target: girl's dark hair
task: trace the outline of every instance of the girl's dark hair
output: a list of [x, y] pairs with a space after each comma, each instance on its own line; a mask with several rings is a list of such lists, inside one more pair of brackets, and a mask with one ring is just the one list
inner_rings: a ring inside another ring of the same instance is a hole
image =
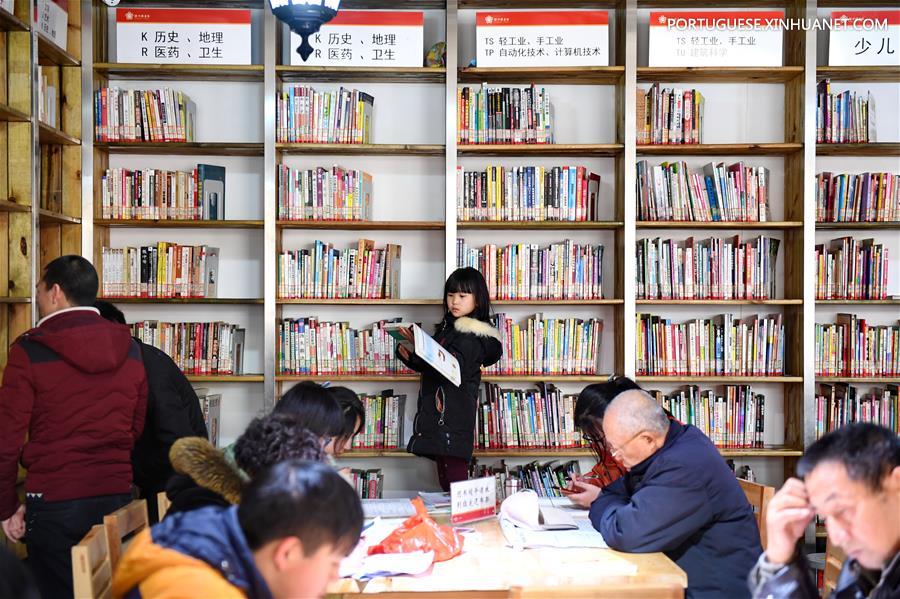
[[236, 442], [234, 454], [237, 465], [252, 478], [263, 469], [288, 459], [300, 459], [312, 461], [323, 461], [325, 454], [321, 438], [303, 427], [300, 417], [295, 414], [274, 412], [266, 416], [254, 419]]
[[328, 437], [332, 438], [339, 437], [342, 433], [344, 425], [342, 412], [337, 402], [328, 390], [315, 382], [304, 381], [289, 389], [275, 406], [274, 413], [287, 413], [296, 415], [301, 426], [321, 438]]
[[363, 404], [358, 395], [349, 388], [341, 386], [335, 386], [328, 389], [337, 402], [342, 411], [343, 419], [343, 430], [336, 440], [335, 446], [341, 446], [348, 440], [362, 431], [365, 425], [365, 412]]
[[456, 269], [445, 282], [443, 300], [445, 313], [449, 311], [446, 298], [449, 293], [469, 293], [473, 295], [475, 300], [475, 310], [469, 316], [485, 322], [489, 322], [491, 311], [490, 298], [486, 282], [483, 276], [477, 269], [470, 267]]
[[605, 464], [608, 451], [606, 447], [605, 438], [600, 423], [609, 404], [622, 392], [642, 388], [630, 378], [623, 376], [614, 376], [608, 382], [592, 384], [584, 388], [577, 398], [575, 409], [575, 423], [589, 443], [599, 462]]

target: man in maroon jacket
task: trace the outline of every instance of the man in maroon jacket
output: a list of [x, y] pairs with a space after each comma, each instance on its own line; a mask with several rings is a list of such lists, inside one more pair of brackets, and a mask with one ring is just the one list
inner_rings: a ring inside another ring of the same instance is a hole
[[[98, 276], [93, 266], [82, 257], [70, 255], [49, 262], [37, 287], [36, 297], [41, 320], [11, 346], [0, 392], [0, 518], [5, 535], [15, 540], [26, 538], [29, 565], [45, 599], [72, 597], [71, 549], [102, 517], [129, 502], [132, 482], [131, 451], [144, 426], [148, 387], [140, 352], [127, 327], [104, 320], [93, 306], [98, 289]], [[15, 490], [18, 462], [26, 468], [26, 505], [20, 505]]]

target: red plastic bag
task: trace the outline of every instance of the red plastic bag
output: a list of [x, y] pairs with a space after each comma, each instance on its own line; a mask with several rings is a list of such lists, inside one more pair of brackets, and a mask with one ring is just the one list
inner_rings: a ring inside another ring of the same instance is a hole
[[371, 546], [368, 551], [369, 555], [388, 553], [407, 553], [417, 551], [435, 551], [434, 561], [439, 562], [449, 560], [462, 552], [464, 540], [461, 534], [450, 526], [440, 525], [429, 516], [421, 498], [411, 500], [416, 510], [416, 515], [410, 517], [384, 539], [381, 543]]

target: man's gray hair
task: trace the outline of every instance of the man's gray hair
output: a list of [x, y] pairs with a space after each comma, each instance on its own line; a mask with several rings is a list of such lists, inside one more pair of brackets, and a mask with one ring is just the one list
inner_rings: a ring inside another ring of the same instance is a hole
[[665, 435], [669, 428], [669, 420], [662, 408], [649, 394], [642, 390], [630, 390], [617, 395], [607, 408], [607, 414], [612, 413], [616, 419], [618, 425], [624, 429], [625, 434], [636, 435], [642, 431], [646, 431]]

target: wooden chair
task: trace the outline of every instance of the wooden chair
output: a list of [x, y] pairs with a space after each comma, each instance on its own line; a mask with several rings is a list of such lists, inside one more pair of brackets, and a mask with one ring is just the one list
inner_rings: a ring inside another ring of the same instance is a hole
[[646, 582], [635, 582], [633, 583], [615, 583], [593, 587], [570, 587], [558, 588], [554, 587], [542, 588], [517, 588], [515, 596], [518, 599], [539, 599], [549, 597], [556, 599], [683, 599], [685, 590], [678, 584], [670, 584]]
[[775, 488], [748, 481], [741, 479], [737, 479], [740, 485], [754, 511], [759, 530], [762, 549], [765, 550], [767, 546], [766, 513], [769, 502], [775, 494]]
[[92, 527], [86, 536], [76, 545], [71, 548], [74, 599], [108, 599], [112, 597], [111, 586], [113, 569], [110, 559], [109, 545], [105, 527], [99, 524]]
[[161, 492], [157, 494], [158, 520], [162, 521], [168, 510], [171, 505], [171, 502], [168, 498], [165, 492]]
[[108, 540], [110, 559], [113, 570], [115, 569], [122, 554], [126, 548], [131, 538], [149, 526], [149, 522], [146, 499], [133, 500], [127, 505], [104, 517], [104, 523]]
[[846, 555], [843, 550], [829, 539], [826, 542], [826, 551], [824, 577], [823, 592], [823, 596], [828, 597], [835, 589], [843, 564], [846, 559]]

